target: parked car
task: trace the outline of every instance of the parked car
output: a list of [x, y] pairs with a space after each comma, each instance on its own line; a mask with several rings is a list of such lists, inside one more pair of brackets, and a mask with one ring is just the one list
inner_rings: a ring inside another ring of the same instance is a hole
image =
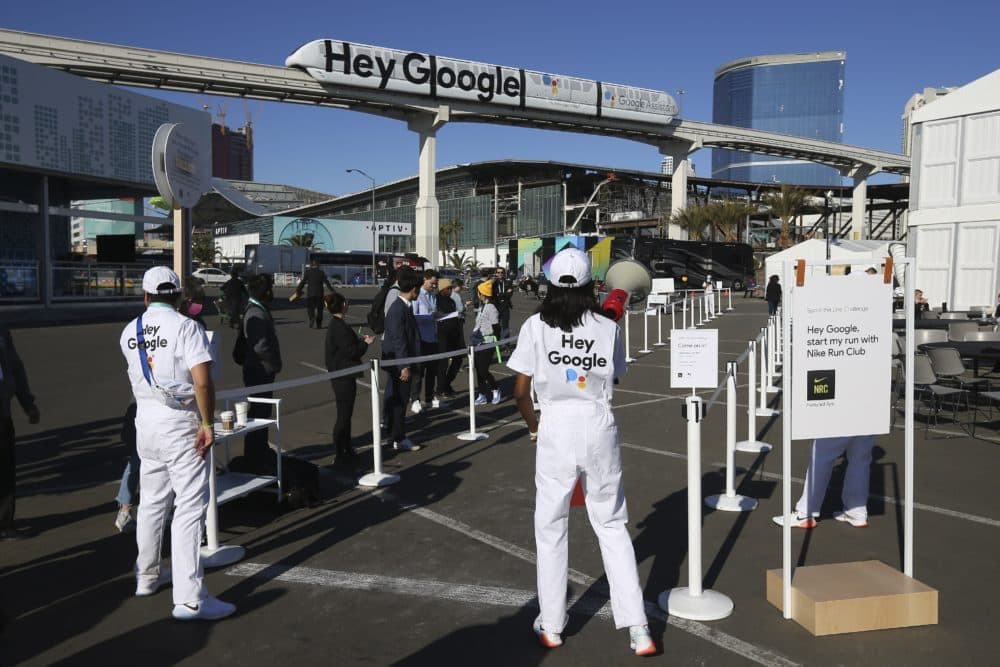
[[218, 268], [212, 267], [205, 267], [195, 270], [192, 274], [193, 277], [201, 281], [202, 285], [221, 285], [229, 280], [230, 275]]

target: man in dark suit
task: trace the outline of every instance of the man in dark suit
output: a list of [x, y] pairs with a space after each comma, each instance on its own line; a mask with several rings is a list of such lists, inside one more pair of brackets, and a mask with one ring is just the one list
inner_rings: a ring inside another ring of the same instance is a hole
[[[245, 337], [244, 356], [242, 371], [244, 385], [248, 387], [272, 383], [282, 367], [280, 347], [269, 305], [274, 299], [271, 274], [257, 274], [248, 282], [249, 300], [243, 319], [243, 332]], [[270, 463], [274, 458], [268, 445], [267, 430], [257, 430], [246, 435], [244, 441], [245, 457], [255, 464]], [[271, 418], [271, 404], [251, 402], [248, 414], [250, 418]], [[251, 395], [260, 398], [273, 398], [273, 392], [262, 392]]]
[[[385, 319], [385, 329], [382, 347], [382, 358], [384, 362], [418, 356], [420, 352], [420, 342], [418, 328], [411, 304], [417, 297], [423, 277], [412, 273], [401, 274], [398, 280], [399, 296], [390, 306]], [[421, 448], [405, 436], [405, 409], [409, 402], [411, 390], [411, 381], [419, 371], [419, 363], [404, 366], [390, 366], [385, 369], [388, 377], [386, 389], [386, 401], [388, 405], [388, 426], [391, 431], [394, 449], [398, 451], [414, 451]]]
[[15, 450], [15, 435], [11, 409], [12, 398], [16, 397], [32, 425], [39, 422], [40, 414], [30, 390], [24, 366], [17, 352], [9, 330], [0, 325], [0, 539], [5, 540], [17, 539], [18, 535], [14, 527], [16, 467]]
[[324, 285], [332, 292], [334, 289], [328, 278], [321, 268], [317, 260], [312, 260], [309, 268], [305, 271], [302, 279], [296, 288], [296, 293], [301, 293], [304, 285], [306, 287], [307, 309], [310, 328], [315, 324], [316, 328], [322, 328], [322, 323], [324, 303]]

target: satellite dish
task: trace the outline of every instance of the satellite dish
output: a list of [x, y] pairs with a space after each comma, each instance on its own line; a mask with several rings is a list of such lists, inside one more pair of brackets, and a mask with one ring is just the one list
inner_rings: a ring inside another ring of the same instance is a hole
[[645, 299], [652, 289], [652, 275], [645, 265], [633, 259], [622, 259], [612, 263], [606, 273], [605, 282], [609, 291], [619, 289], [629, 293], [630, 304], [636, 304]]

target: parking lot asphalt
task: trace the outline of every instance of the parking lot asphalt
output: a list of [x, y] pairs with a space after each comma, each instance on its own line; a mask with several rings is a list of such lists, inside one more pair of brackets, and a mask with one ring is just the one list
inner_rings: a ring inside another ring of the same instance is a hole
[[[183, 623], [170, 620], [170, 591], [134, 599], [134, 536], [118, 534], [112, 523], [124, 452], [118, 434], [130, 393], [116, 341], [129, 315], [127, 307], [93, 319], [20, 323], [13, 332], [43, 415], [34, 427], [17, 413], [17, 519], [27, 538], [0, 544], [0, 607], [8, 618], [0, 639], [0, 663], [42, 665], [262, 665], [278, 663], [305, 665], [618, 665], [633, 661], [626, 633], [613, 629], [600, 553], [582, 507], [570, 511], [570, 620], [562, 649], [541, 649], [530, 629], [535, 614], [533, 449], [512, 400], [477, 408], [478, 424], [490, 437], [474, 443], [454, 437], [469, 426], [465, 371], [456, 383], [460, 398], [450, 406], [411, 417], [411, 436], [426, 447], [417, 453], [386, 454], [385, 469], [400, 475], [400, 483], [376, 492], [355, 486], [356, 472], [331, 466], [332, 391], [325, 381], [281, 392], [284, 446], [320, 464], [324, 502], [313, 508], [283, 510], [272, 492], [259, 492], [220, 507], [221, 540], [247, 548], [242, 562], [205, 573], [210, 592], [238, 605], [237, 615], [217, 623]], [[1000, 456], [995, 431], [980, 429], [975, 440], [946, 421], [925, 433], [918, 419], [916, 439], [916, 578], [940, 591], [940, 625], [816, 638], [765, 601], [765, 570], [781, 567], [781, 530], [770, 521], [781, 508], [781, 447], [766, 455], [736, 454], [738, 491], [761, 501], [753, 512], [729, 513], [702, 507], [704, 585], [732, 597], [736, 608], [727, 620], [701, 623], [668, 617], [654, 606], [660, 591], [687, 584], [686, 425], [680, 412], [686, 390], [669, 390], [667, 346], [642, 355], [642, 316], [633, 316], [631, 353], [636, 359], [614, 397], [633, 541], [658, 654], [648, 664], [695, 665], [997, 665], [992, 633], [999, 620], [993, 567], [1000, 536], [1000, 514], [992, 489]], [[838, 508], [842, 465], [838, 465], [818, 528], [793, 535], [793, 558], [800, 565], [875, 559], [902, 568], [902, 418], [890, 434], [878, 437], [871, 474], [870, 528], [858, 529], [831, 519]], [[284, 358], [283, 380], [315, 374], [323, 364], [323, 332], [308, 328], [303, 307], [281, 300], [275, 314]], [[737, 297], [732, 310], [705, 326], [719, 329], [720, 368], [740, 355], [767, 319], [764, 302]], [[724, 486], [725, 405], [715, 402], [702, 426], [703, 495], [721, 492]], [[355, 443], [371, 466], [371, 408], [368, 387], [360, 387], [353, 425]], [[372, 288], [348, 288], [349, 321], [362, 323]], [[808, 441], [793, 446], [793, 493], [798, 494], [807, 463]], [[746, 435], [746, 363], [739, 367], [737, 433]], [[780, 446], [781, 420], [757, 418], [758, 437]], [[219, 388], [239, 387], [239, 368], [224, 362]], [[220, 331], [224, 361], [236, 335], [209, 315], [209, 326]], [[535, 309], [533, 300], [515, 299], [515, 326]], [[514, 380], [503, 366], [493, 366], [506, 397]]]

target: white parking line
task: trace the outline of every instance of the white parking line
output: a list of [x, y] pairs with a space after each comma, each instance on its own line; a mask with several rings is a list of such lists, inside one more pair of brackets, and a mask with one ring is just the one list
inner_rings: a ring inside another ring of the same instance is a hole
[[[1000, 528], [1000, 520], [980, 516], [940, 507], [914, 502], [913, 507], [926, 511], [985, 525], [996, 528]], [[686, 460], [688, 456], [679, 453], [660, 450], [640, 445], [625, 443], [620, 443], [620, 447], [631, 449], [657, 455]], [[901, 505], [903, 502], [888, 496], [870, 494], [869, 498], [894, 504]], [[763, 477], [772, 480], [779, 481], [783, 478], [778, 474], [761, 471], [759, 474]], [[798, 484], [804, 484], [804, 479], [792, 476], [792, 481]], [[724, 467], [725, 463], [713, 462], [708, 465], [720, 468]]]

